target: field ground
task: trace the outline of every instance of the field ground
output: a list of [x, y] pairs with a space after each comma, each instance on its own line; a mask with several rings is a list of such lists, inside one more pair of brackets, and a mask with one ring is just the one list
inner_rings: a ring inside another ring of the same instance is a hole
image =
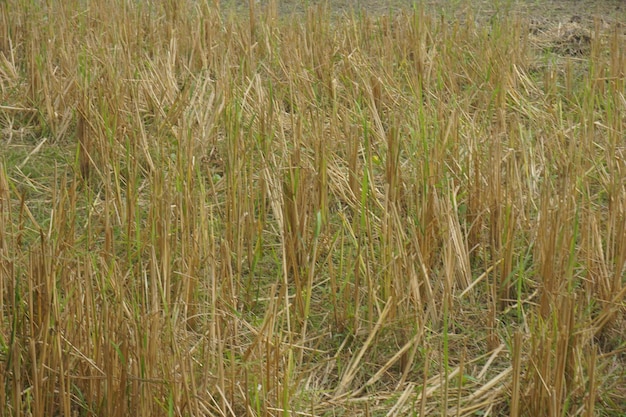
[[[588, 0], [556, 0], [548, 1], [514, 0], [493, 1], [489, 0], [460, 1], [448, 0], [413, 1], [409, 0], [337, 0], [326, 2], [318, 0], [302, 1], [287, 0], [277, 3], [277, 10], [281, 16], [302, 15], [308, 6], [316, 7], [321, 4], [328, 8], [332, 15], [336, 18], [346, 14], [362, 11], [372, 15], [382, 15], [400, 12], [417, 6], [436, 14], [444, 14], [462, 17], [470, 13], [478, 19], [489, 19], [498, 13], [505, 12], [522, 18], [555, 22], [567, 22], [573, 17], [577, 17], [587, 21], [593, 21], [595, 17], [607, 22], [624, 22], [624, 14], [626, 14], [626, 6], [622, 0], [608, 0], [604, 1]], [[220, 0], [221, 7], [226, 13], [234, 12], [244, 14], [249, 13], [249, 3], [244, 0]], [[269, 2], [265, 0], [256, 2], [257, 7], [262, 7]]]
[[286, 2], [187, 1], [40, 2], [9, 0], [0, 2], [0, 414], [4, 416], [468, 416], [623, 416], [626, 409], [626, 30], [626, 5], [623, 1], [493, 2], [362, 2], [336, 1], [329, 4]]

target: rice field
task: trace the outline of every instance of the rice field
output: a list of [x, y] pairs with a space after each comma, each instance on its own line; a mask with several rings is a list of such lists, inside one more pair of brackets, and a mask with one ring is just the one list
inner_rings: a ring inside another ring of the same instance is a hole
[[582, 16], [555, 25], [514, 12], [506, 3], [488, 2], [489, 17], [459, 1], [441, 8], [422, 3], [380, 8], [332, 8], [328, 3], [302, 4], [292, 10], [279, 2], [175, 1], [50, 1], [6, 0], [0, 3], [0, 415], [21, 417], [228, 416], [623, 416], [626, 406], [626, 32], [620, 21]]

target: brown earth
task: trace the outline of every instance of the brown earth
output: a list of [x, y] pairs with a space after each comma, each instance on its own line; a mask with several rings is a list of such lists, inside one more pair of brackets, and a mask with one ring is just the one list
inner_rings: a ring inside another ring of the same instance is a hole
[[[582, 56], [588, 53], [592, 38], [596, 32], [607, 32], [607, 30], [617, 30], [620, 36], [626, 36], [626, 0], [607, 0], [603, 1], [585, 0], [570, 0], [548, 1], [535, 0], [515, 1], [481, 0], [474, 1], [448, 0], [415, 1], [409, 0], [343, 0], [321, 1], [285, 0], [276, 2], [278, 13], [283, 18], [304, 13], [308, 6], [321, 7], [328, 7], [337, 18], [355, 13], [366, 13], [370, 15], [391, 15], [408, 11], [415, 7], [422, 7], [431, 13], [440, 14], [446, 18], [462, 21], [470, 17], [482, 23], [495, 19], [510, 16], [519, 17], [522, 21], [527, 23], [531, 34], [531, 40], [547, 51], [564, 56]], [[225, 13], [249, 13], [250, 5], [247, 0], [213, 0], [219, 3]], [[255, 0], [254, 5], [256, 13], [262, 13], [272, 2], [268, 0]]]
[[[547, 23], [565, 23], [573, 20], [579, 23], [592, 23], [596, 17], [606, 24], [614, 22], [626, 23], [626, 0], [606, 0], [602, 1], [586, 0], [561, 0], [557, 1], [531, 0], [516, 1], [486, 0], [435, 0], [425, 1], [403, 0], [333, 0], [327, 1], [313, 0], [309, 1], [299, 0], [276, 0], [277, 8], [281, 14], [286, 15], [302, 13], [309, 6], [316, 6], [323, 5], [330, 8], [335, 15], [339, 16], [345, 13], [364, 11], [371, 14], [385, 14], [422, 6], [428, 10], [448, 15], [453, 14], [461, 17], [470, 13], [481, 18], [489, 18], [504, 13], [514, 13], [530, 19]], [[249, 0], [214, 0], [225, 10], [232, 10], [243, 12], [249, 9]], [[255, 0], [255, 7], [262, 8], [269, 4], [271, 0]]]

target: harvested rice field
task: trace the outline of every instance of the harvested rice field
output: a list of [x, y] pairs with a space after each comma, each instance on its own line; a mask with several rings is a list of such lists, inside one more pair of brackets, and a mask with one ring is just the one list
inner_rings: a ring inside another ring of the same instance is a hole
[[626, 411], [626, 6], [623, 1], [336, 1], [332, 2], [175, 0], [47, 1], [7, 0], [0, 2], [0, 415], [21, 417], [286, 416], [623, 416]]

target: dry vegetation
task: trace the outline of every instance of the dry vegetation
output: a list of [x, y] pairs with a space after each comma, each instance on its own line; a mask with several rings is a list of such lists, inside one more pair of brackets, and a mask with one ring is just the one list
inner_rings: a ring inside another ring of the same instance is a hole
[[252, 8], [245, 16], [228, 14], [211, 1], [49, 1], [7, 0], [0, 3], [0, 414], [8, 416], [354, 416], [509, 415], [514, 416], [621, 415], [626, 407], [626, 231], [626, 43], [620, 28], [598, 22], [570, 45], [548, 44], [531, 23], [502, 12], [480, 25], [470, 16], [461, 21], [418, 8], [376, 18], [361, 12], [334, 19], [320, 6], [294, 18], [278, 15], [274, 6]]

